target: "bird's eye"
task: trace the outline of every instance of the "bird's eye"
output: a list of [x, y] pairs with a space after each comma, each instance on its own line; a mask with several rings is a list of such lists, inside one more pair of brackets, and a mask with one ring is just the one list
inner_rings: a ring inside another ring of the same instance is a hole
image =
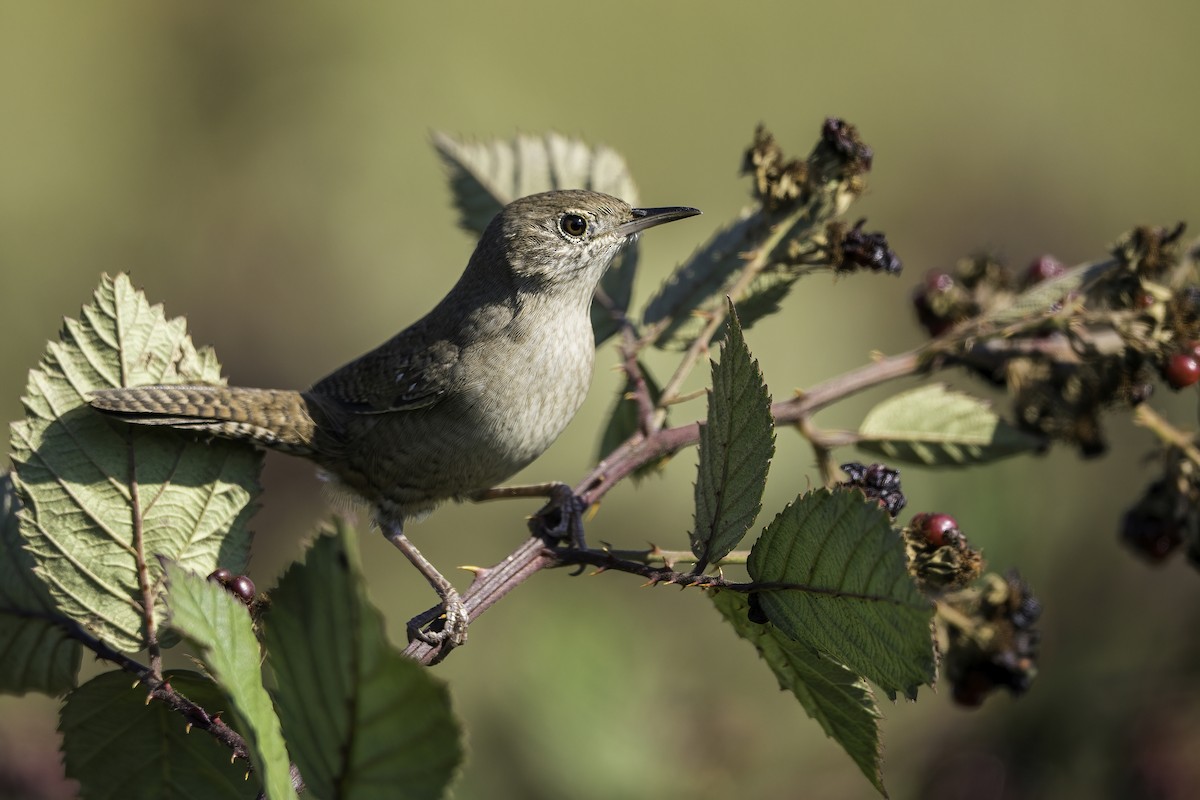
[[560, 230], [565, 234], [573, 238], [582, 238], [587, 231], [588, 227], [587, 221], [583, 216], [576, 214], [569, 213], [562, 216], [559, 221]]

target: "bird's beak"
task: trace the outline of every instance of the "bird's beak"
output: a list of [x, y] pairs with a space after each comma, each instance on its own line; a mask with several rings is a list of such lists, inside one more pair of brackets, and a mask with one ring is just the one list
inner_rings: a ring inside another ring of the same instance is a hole
[[657, 208], [632, 208], [633, 219], [618, 226], [617, 231], [623, 235], [630, 236], [648, 228], [669, 222], [701, 214], [698, 209], [687, 207], [661, 207]]

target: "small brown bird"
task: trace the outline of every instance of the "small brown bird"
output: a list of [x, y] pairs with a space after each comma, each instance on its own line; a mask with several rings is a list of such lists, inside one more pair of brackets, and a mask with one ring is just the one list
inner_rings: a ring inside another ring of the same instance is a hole
[[132, 423], [192, 430], [244, 441], [313, 460], [333, 482], [369, 503], [381, 531], [423, 572], [443, 601], [447, 619], [442, 631], [411, 631], [430, 643], [466, 641], [467, 614], [454, 587], [421, 555], [404, 534], [404, 521], [422, 517], [446, 499], [460, 499], [497, 485], [537, 458], [561, 433], [582, 403], [590, 382], [595, 349], [589, 311], [596, 285], [622, 245], [646, 228], [701, 213], [684, 207], [637, 209], [617, 198], [590, 191], [551, 191], [519, 199], [502, 209], [488, 226], [457, 283], [430, 313], [383, 344], [302, 391], [210, 386], [153, 386], [99, 390], [88, 399], [92, 407]]

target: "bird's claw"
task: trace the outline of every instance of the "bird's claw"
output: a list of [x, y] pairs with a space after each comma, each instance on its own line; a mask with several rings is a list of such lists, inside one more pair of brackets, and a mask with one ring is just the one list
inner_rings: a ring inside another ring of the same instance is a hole
[[586, 549], [582, 520], [582, 515], [589, 505], [582, 497], [576, 494], [566, 484], [559, 484], [551, 495], [550, 501], [534, 515], [531, 526], [535, 535], [544, 535], [554, 539], [567, 540], [578, 549]]
[[[446, 652], [465, 643], [468, 635], [469, 616], [466, 607], [457, 591], [451, 589], [444, 596], [443, 603], [410, 620], [407, 626], [409, 640], [417, 639], [433, 647], [443, 647]], [[436, 627], [429, 629], [425, 627], [431, 623]]]

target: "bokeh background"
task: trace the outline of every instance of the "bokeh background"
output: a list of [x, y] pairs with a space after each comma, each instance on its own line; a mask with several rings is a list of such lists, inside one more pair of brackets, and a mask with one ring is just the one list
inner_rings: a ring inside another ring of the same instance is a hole
[[[646, 205], [694, 204], [706, 215], [644, 237], [640, 298], [748, 199], [736, 166], [757, 122], [766, 122], [791, 153], [806, 154], [828, 114], [851, 120], [877, 152], [870, 190], [855, 210], [887, 234], [907, 266], [901, 278], [806, 279], [777, 316], [748, 334], [776, 397], [921, 341], [907, 298], [924, 271], [987, 247], [1019, 266], [1046, 251], [1072, 263], [1098, 257], [1119, 233], [1138, 223], [1200, 222], [1198, 3], [1086, 3], [394, 3], [34, 3], [0, 0], [0, 411], [15, 420], [26, 375], [65, 316], [88, 300], [101, 272], [125, 271], [172, 315], [186, 315], [195, 341], [214, 345], [233, 383], [299, 388], [387, 337], [428, 309], [452, 285], [474, 244], [458, 229], [431, 130], [488, 138], [553, 129], [612, 146], [627, 156]], [[1118, 519], [1152, 475], [1149, 437], [1114, 417], [1110, 455], [1089, 463], [1066, 451], [963, 472], [904, 471], [910, 509], [952, 512], [996, 570], [1018, 565], [1045, 603], [1042, 676], [1021, 702], [1000, 695], [975, 712], [954, 708], [944, 690], [913, 703], [884, 701], [887, 782], [895, 798], [1193, 797], [1200, 793], [1199, 576], [1180, 560], [1152, 569], [1117, 546]], [[471, 644], [440, 667], [470, 734], [470, 758], [455, 791], [459, 798], [764, 797], [870, 798], [871, 787], [697, 593], [641, 588], [630, 576], [542, 574], [473, 626]], [[588, 529], [593, 540], [684, 547], [695, 453], [684, 452], [658, 478], [614, 491]], [[0, 797], [72, 797], [58, 764], [54, 700], [0, 698]], [[268, 588], [328, 511], [307, 464], [270, 457], [251, 576]], [[447, 507], [411, 533], [437, 564], [490, 564], [517, 545], [530, 506]], [[603, 350], [589, 402], [557, 445], [521, 477], [575, 481], [594, 461], [599, 429], [616, 393], [615, 353]], [[368, 536], [363, 546], [372, 594], [400, 641], [405, 618], [429, 603], [428, 589], [387, 545]], [[797, 436], [782, 430], [764, 511], [768, 515], [815, 481], [810, 456]], [[850, 427], [883, 392], [824, 412], [821, 424]], [[1195, 419], [1196, 393], [1153, 401], [1183, 425]]]

